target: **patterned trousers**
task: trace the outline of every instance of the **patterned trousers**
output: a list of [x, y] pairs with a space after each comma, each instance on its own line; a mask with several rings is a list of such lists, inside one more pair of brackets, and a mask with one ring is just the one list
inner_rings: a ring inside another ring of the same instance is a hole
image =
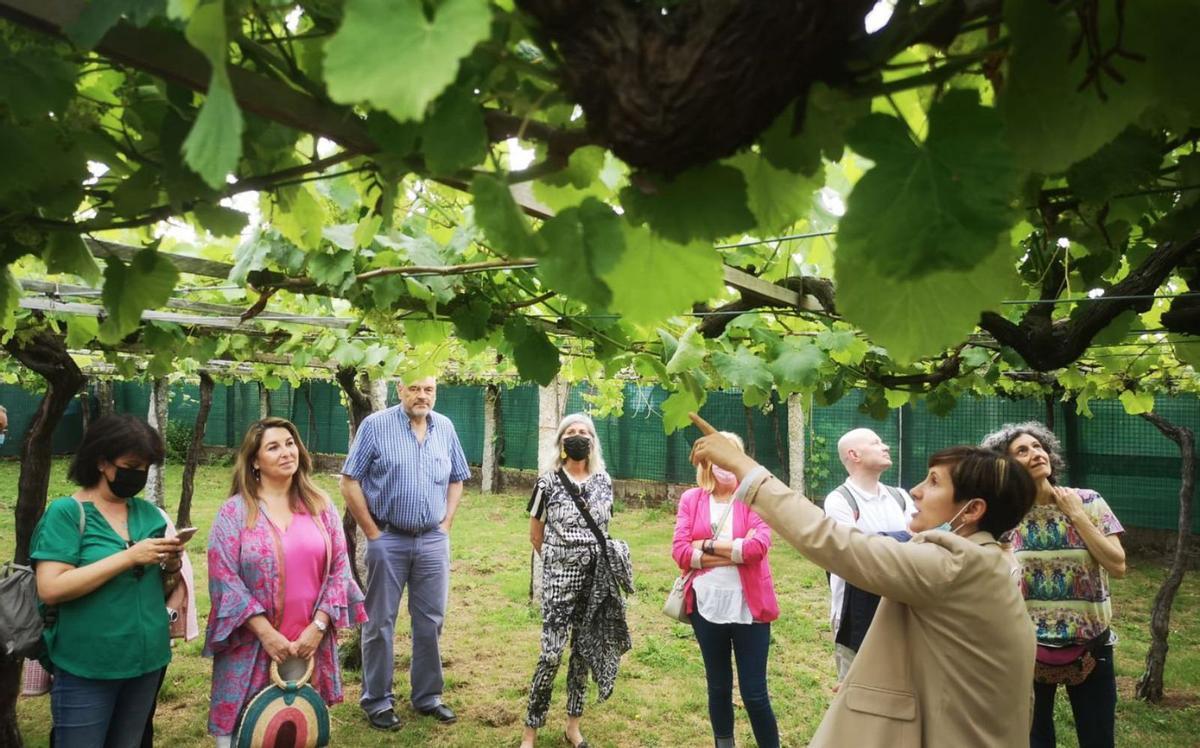
[[531, 684], [525, 725], [538, 729], [544, 725], [551, 700], [554, 682], [569, 636], [572, 644], [567, 676], [567, 714], [573, 717], [582, 715], [587, 684], [587, 665], [574, 651], [574, 624], [587, 603], [595, 570], [596, 546], [563, 547], [546, 544], [543, 548], [543, 572], [542, 601], [543, 623], [540, 654]]

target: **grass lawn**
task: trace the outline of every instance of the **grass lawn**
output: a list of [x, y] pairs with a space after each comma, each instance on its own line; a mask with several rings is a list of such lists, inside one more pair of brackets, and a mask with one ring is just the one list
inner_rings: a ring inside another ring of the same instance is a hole
[[[369, 730], [357, 706], [360, 673], [345, 672], [347, 702], [332, 708], [334, 745], [461, 746], [517, 746], [522, 728], [524, 697], [539, 651], [540, 620], [528, 603], [529, 555], [524, 495], [485, 496], [467, 493], [452, 534], [452, 592], [443, 639], [447, 702], [460, 716], [458, 724], [445, 728], [402, 707], [403, 729], [390, 735]], [[618, 510], [612, 533], [628, 541], [633, 551], [637, 590], [628, 607], [635, 648], [625, 657], [614, 697], [602, 705], [589, 700], [583, 729], [592, 746], [710, 746], [703, 668], [689, 627], [666, 620], [659, 610], [675, 573], [669, 554], [674, 509]], [[1119, 689], [1117, 745], [1195, 746], [1200, 730], [1200, 622], [1194, 614], [1200, 602], [1200, 577], [1188, 576], [1176, 602], [1166, 679], [1167, 705], [1155, 708], [1131, 699], [1132, 686], [1141, 670], [1148, 642], [1149, 608], [1165, 572], [1154, 562], [1132, 558], [1130, 575], [1113, 583]], [[781, 544], [770, 555], [783, 614], [773, 626], [769, 681], [784, 746], [806, 744], [828, 705], [832, 666], [827, 619], [828, 596], [824, 572]], [[200, 656], [200, 641], [178, 644], [161, 694], [156, 727], [159, 745], [178, 746], [205, 745], [210, 663]], [[193, 519], [202, 531], [191, 544], [198, 577], [202, 629], [208, 608], [203, 548], [207, 530], [228, 489], [229, 467], [205, 467], [199, 471]], [[0, 461], [0, 557], [9, 558], [13, 548], [13, 512], [19, 465]], [[18, 712], [27, 746], [48, 746], [49, 697], [22, 699]], [[549, 724], [540, 737], [538, 746], [562, 746], [561, 726], [565, 718], [564, 661]], [[410, 643], [403, 611], [397, 637], [396, 690], [399, 706], [406, 703]], [[1059, 745], [1076, 745], [1065, 694], [1059, 691]], [[65, 461], [55, 461], [50, 496], [70, 494]], [[179, 494], [179, 467], [167, 468], [167, 495], [173, 508]], [[740, 745], [754, 745], [745, 713], [738, 707], [737, 738]], [[320, 485], [335, 494], [335, 477], [321, 476]]]

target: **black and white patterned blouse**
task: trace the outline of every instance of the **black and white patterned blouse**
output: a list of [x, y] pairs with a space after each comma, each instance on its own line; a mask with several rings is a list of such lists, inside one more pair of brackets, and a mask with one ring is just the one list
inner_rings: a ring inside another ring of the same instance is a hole
[[[567, 490], [563, 487], [556, 473], [543, 473], [537, 480], [528, 507], [530, 516], [545, 523], [544, 543], [561, 546], [595, 545], [597, 541]], [[581, 496], [593, 519], [602, 531], [607, 535], [609, 522], [612, 516], [613, 492], [611, 478], [604, 472], [594, 474], [580, 484]]]

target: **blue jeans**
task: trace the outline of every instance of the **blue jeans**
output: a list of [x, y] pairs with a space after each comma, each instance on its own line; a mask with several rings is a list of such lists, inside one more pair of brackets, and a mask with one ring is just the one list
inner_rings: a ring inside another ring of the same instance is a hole
[[449, 593], [450, 548], [448, 536], [438, 528], [415, 537], [386, 531], [376, 540], [368, 541], [366, 556], [367, 575], [365, 596], [368, 621], [362, 624], [361, 641], [363, 668], [363, 685], [360, 704], [369, 716], [394, 707], [393, 683], [394, 671], [393, 647], [395, 624], [402, 595], [407, 589], [412, 635], [412, 654], [410, 670], [411, 704], [418, 710], [429, 710], [441, 703], [444, 682], [439, 644]]
[[133, 678], [110, 680], [78, 677], [62, 669], [56, 669], [51, 692], [51, 712], [53, 723], [53, 744], [62, 748], [136, 748], [140, 746], [149, 715], [155, 700], [163, 669], [159, 669]]
[[707, 620], [697, 611], [691, 614], [691, 623], [701, 650], [706, 672], [709, 716], [715, 738], [732, 738], [734, 731], [734, 717], [732, 700], [733, 680], [731, 653], [736, 661], [740, 693], [759, 748], [776, 748], [780, 745], [777, 724], [770, 702], [766, 679], [766, 669], [770, 640], [770, 623], [734, 624], [715, 624]]
[[[1096, 666], [1086, 679], [1077, 686], [1065, 686], [1070, 701], [1080, 748], [1113, 748], [1115, 739], [1115, 711], [1117, 696], [1113, 658], [1113, 647], [1109, 645], [1101, 648], [1095, 652]], [[1054, 705], [1057, 685], [1034, 683], [1034, 711], [1030, 742], [1031, 748], [1053, 748], [1056, 744], [1054, 717]]]

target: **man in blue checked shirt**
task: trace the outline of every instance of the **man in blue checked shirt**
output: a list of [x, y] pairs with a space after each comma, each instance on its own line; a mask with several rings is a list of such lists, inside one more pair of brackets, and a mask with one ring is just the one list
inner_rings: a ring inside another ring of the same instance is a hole
[[343, 467], [339, 485], [350, 512], [367, 538], [366, 563], [366, 603], [369, 620], [362, 627], [363, 687], [360, 702], [373, 728], [395, 730], [402, 724], [395, 713], [393, 691], [394, 667], [393, 652], [395, 624], [402, 593], [408, 588], [413, 647], [410, 670], [411, 702], [415, 710], [447, 724], [456, 721], [456, 715], [442, 702], [443, 678], [439, 641], [449, 593], [449, 530], [470, 470], [452, 422], [435, 411], [437, 381], [432, 377], [397, 385], [401, 404], [368, 416], [360, 426]]

